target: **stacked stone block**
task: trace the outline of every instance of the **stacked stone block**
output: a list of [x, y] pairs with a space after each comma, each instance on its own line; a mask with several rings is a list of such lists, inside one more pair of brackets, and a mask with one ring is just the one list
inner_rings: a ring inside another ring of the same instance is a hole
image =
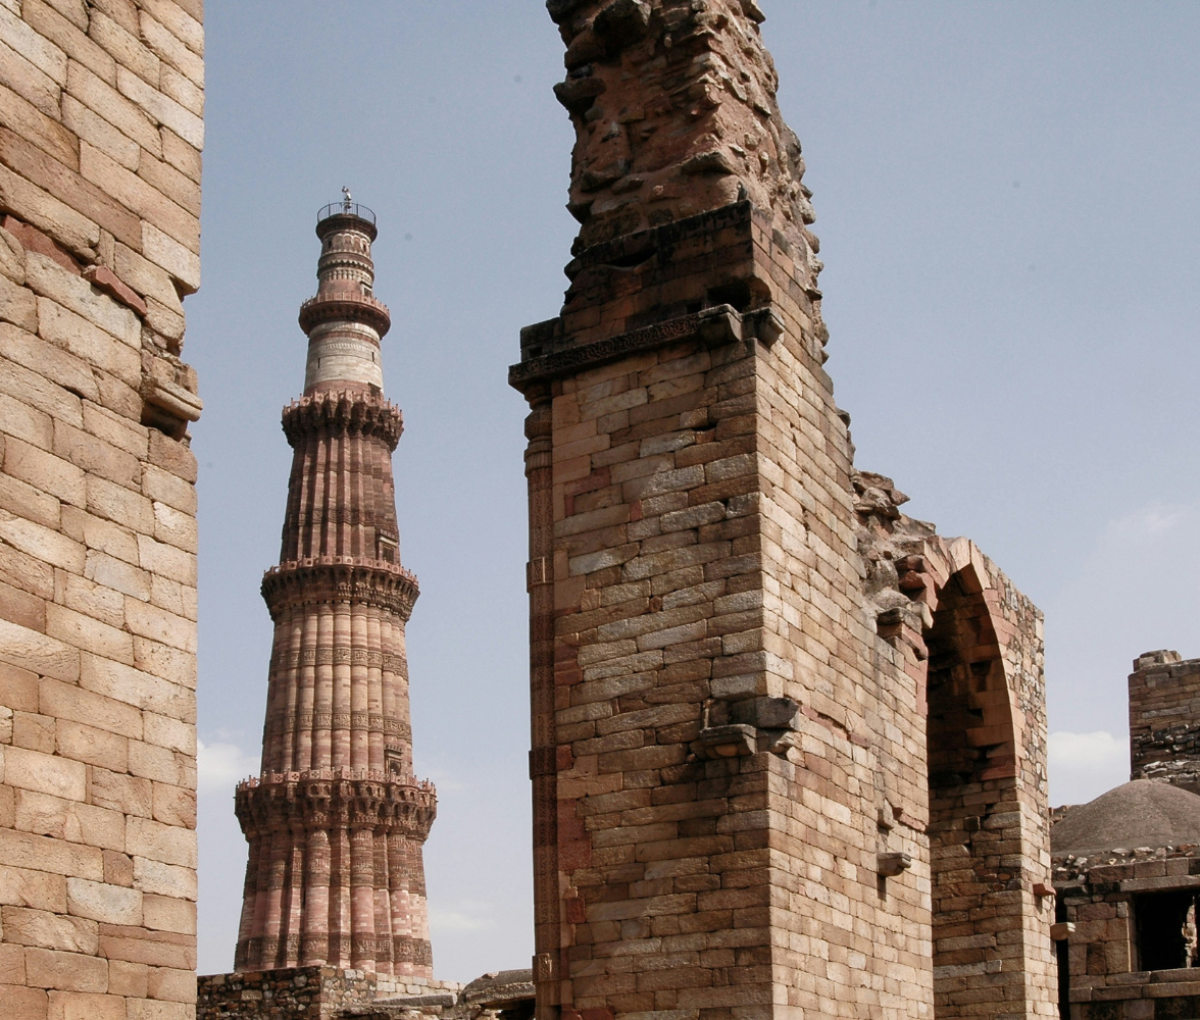
[[181, 298], [199, 285], [200, 150], [203, 142], [203, 32], [200, 0], [3, 0], [0, 11], [0, 773], [0, 1011], [12, 1018], [186, 1018], [195, 1012], [195, 906], [196, 466], [185, 431], [201, 412], [194, 374], [180, 359], [185, 324]]
[[[896, 536], [896, 512], [874, 525], [859, 496], [846, 415], [835, 406], [825, 356], [812, 220], [798, 144], [777, 113], [774, 72], [757, 32], [758, 4], [723, 0], [550, 0], [567, 46], [568, 79], [556, 90], [577, 128], [570, 209], [581, 221], [561, 316], [522, 331], [522, 358], [509, 379], [528, 398], [532, 727], [537, 1013], [546, 1020], [659, 1013], [678, 1018], [987, 1015], [1044, 1016], [1055, 1011], [1048, 906], [1035, 887], [1048, 882], [1040, 615], [969, 543], [944, 543], [931, 529]], [[931, 833], [927, 662], [943, 596], [945, 629], [955, 629], [954, 586], [963, 582], [976, 603], [961, 621], [985, 619], [995, 638], [944, 641], [949, 671], [987, 660], [993, 706], [969, 704], [986, 719], [941, 735], [984, 762], [962, 776]], [[988, 821], [960, 876], [940, 867], [941, 901], [933, 905], [930, 842], [970, 818]], [[897, 589], [872, 601], [861, 542], [871, 527]]]

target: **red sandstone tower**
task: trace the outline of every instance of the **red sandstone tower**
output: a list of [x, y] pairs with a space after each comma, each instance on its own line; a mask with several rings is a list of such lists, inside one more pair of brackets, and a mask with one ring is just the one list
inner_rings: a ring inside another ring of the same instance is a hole
[[390, 325], [389, 311], [373, 294], [374, 213], [351, 201], [348, 191], [344, 201], [321, 210], [316, 230], [321, 242], [318, 293], [301, 306], [299, 323], [309, 339], [304, 395], [283, 410], [282, 426], [294, 453], [279, 565], [266, 573], [261, 589], [275, 626], [270, 668], [260, 776], [238, 785], [235, 810], [250, 846], [235, 966], [240, 972], [319, 964], [431, 978], [422, 847], [436, 812], [435, 788], [413, 776], [405, 628], [418, 593], [416, 577], [400, 565], [391, 457], [402, 431], [401, 413], [383, 397], [380, 345]]

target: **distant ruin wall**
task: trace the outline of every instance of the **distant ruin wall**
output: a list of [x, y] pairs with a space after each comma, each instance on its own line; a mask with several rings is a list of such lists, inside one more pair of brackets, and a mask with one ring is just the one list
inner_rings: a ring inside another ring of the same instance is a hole
[[1192, 792], [1200, 793], [1200, 682], [1200, 659], [1182, 660], [1178, 652], [1162, 650], [1142, 654], [1134, 663], [1134, 671], [1129, 678], [1131, 778], [1165, 779]]
[[201, 0], [0, 0], [0, 1013], [12, 1019], [185, 1020], [194, 1014], [196, 921], [196, 466], [186, 428], [201, 412], [194, 372], [180, 360], [185, 325], [181, 298], [199, 287], [199, 226], [204, 67]]

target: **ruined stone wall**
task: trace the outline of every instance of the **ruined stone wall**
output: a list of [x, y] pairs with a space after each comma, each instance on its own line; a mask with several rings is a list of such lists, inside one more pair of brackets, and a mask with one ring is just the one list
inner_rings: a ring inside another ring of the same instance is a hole
[[1178, 652], [1163, 650], [1145, 653], [1133, 662], [1134, 670], [1129, 677], [1131, 779], [1148, 778], [1166, 779], [1186, 789], [1200, 794], [1200, 659], [1182, 660]]
[[202, 0], [0, 0], [0, 780], [0, 1013], [21, 1020], [193, 1016], [195, 996], [195, 900], [196, 468], [185, 430], [201, 411], [194, 374], [180, 359], [185, 322], [180, 298], [199, 286], [200, 151], [203, 138]]
[[[939, 591], [962, 564], [940, 574], [927, 606], [898, 591], [894, 607], [870, 602], [846, 417], [836, 406], [825, 357], [816, 250], [799, 146], [777, 112], [774, 70], [757, 31], [762, 12], [753, 0], [549, 0], [567, 46], [567, 79], [556, 90], [577, 128], [569, 208], [581, 221], [561, 316], [522, 332], [522, 359], [509, 376], [529, 401], [530, 596], [538, 1016], [596, 1020], [655, 1011], [690, 1020], [738, 1015], [915, 1017], [935, 1015], [924, 638]], [[1043, 713], [1033, 704], [1017, 724], [1009, 706], [1042, 696], [1040, 618], [1024, 600], [1000, 600], [984, 613], [1005, 636], [995, 672], [1013, 750], [1003, 763], [1004, 796], [964, 788], [959, 806], [989, 801], [988, 851], [948, 880], [980, 884], [975, 907], [983, 924], [978, 965], [938, 1004], [937, 1015], [1053, 1013], [1053, 955], [1032, 882], [1047, 880]], [[1028, 783], [1015, 759], [1029, 749]], [[973, 926], [967, 905], [953, 922]]]

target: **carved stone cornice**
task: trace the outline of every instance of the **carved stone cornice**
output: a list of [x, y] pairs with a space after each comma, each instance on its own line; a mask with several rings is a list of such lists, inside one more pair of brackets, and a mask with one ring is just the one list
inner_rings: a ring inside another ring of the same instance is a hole
[[403, 422], [400, 410], [380, 396], [364, 391], [345, 390], [320, 392], [302, 397], [284, 408], [282, 415], [282, 426], [290, 444], [295, 447], [300, 438], [315, 431], [322, 430], [333, 432], [359, 432], [365, 435], [374, 435], [383, 439], [391, 452], [395, 449], [403, 430]]
[[235, 794], [235, 811], [247, 839], [278, 831], [302, 832], [312, 829], [363, 828], [379, 833], [397, 833], [424, 843], [436, 814], [436, 792], [432, 783], [400, 778], [385, 772], [344, 768], [281, 773], [270, 772], [238, 784]]
[[285, 562], [267, 571], [263, 578], [261, 591], [273, 621], [278, 619], [282, 609], [321, 604], [346, 603], [374, 606], [396, 614], [403, 620], [408, 621], [419, 592], [416, 576], [401, 566], [381, 560], [344, 556], [326, 556]]

